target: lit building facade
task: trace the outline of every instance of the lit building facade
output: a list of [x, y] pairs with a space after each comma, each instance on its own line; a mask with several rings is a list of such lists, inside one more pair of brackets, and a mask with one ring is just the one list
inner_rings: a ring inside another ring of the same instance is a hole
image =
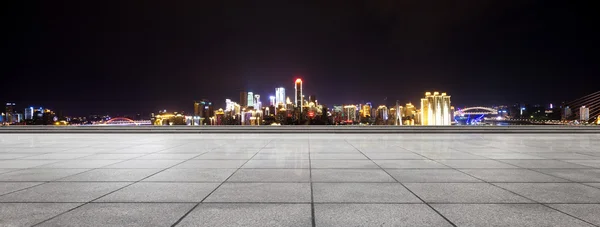
[[297, 79], [295, 82], [295, 104], [297, 108], [300, 108], [300, 112], [302, 112], [302, 108], [304, 101], [304, 97], [302, 91], [302, 81], [301, 79]]
[[285, 89], [284, 87], [280, 87], [275, 89], [275, 105], [273, 106], [284, 105], [286, 104], [286, 99]]
[[430, 92], [425, 92], [425, 98], [421, 98], [421, 106], [419, 120], [421, 125], [451, 125], [452, 121], [451, 112], [451, 107], [450, 96], [445, 93], [434, 92], [433, 94]]
[[269, 98], [270, 102], [270, 106], [276, 106], [275, 97], [276, 96], [270, 96]]
[[254, 102], [253, 102], [255, 109], [261, 109], [262, 105], [260, 104], [262, 104], [260, 100], [260, 96], [261, 97], [259, 94], [255, 94], [254, 97]]
[[357, 106], [353, 105], [347, 105], [345, 106], [344, 107], [344, 115], [345, 121], [351, 123], [356, 121], [356, 118]]
[[246, 107], [253, 107], [254, 105], [254, 100], [255, 98], [253, 92], [248, 92], [247, 95], [247, 100]]
[[5, 114], [5, 116], [4, 121], [9, 123], [13, 123], [15, 119], [14, 118], [14, 111], [15, 103], [6, 103]]
[[589, 121], [590, 117], [589, 118], [590, 112], [589, 114], [590, 110], [590, 109], [585, 106], [581, 106], [580, 109], [580, 115], [579, 113], [580, 119], [578, 120], [583, 121]]
[[248, 98], [248, 93], [244, 91], [242, 92], [240, 92], [240, 96], [239, 103], [240, 106], [245, 107], [247, 106]]
[[29, 108], [25, 108], [24, 113], [24, 117], [26, 120], [30, 120], [33, 119], [34, 112], [34, 108], [32, 107], [27, 107]]

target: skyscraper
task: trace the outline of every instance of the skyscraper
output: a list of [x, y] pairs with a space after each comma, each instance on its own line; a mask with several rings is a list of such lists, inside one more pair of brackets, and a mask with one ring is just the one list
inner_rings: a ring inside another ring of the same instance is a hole
[[255, 99], [253, 92], [248, 92], [247, 95], [247, 101], [246, 106], [249, 107], [254, 106], [254, 97]]
[[15, 103], [6, 103], [5, 114], [5, 122], [12, 123], [13, 123], [14, 119], [13, 117], [14, 115], [14, 111]]
[[451, 112], [450, 97], [445, 93], [434, 92], [432, 95], [431, 92], [425, 92], [425, 98], [421, 98], [421, 114], [420, 118], [421, 122], [421, 125], [451, 125]]
[[283, 87], [278, 87], [280, 88], [276, 88], [275, 93], [275, 106], [282, 104], [284, 105], [286, 104], [285, 97], [286, 99], [285, 88]]
[[300, 108], [300, 111], [302, 111], [302, 106], [304, 102], [303, 98], [302, 89], [302, 80], [298, 78], [295, 82], [295, 103], [297, 108]]
[[589, 116], [590, 109], [585, 106], [581, 106], [580, 109], [580, 115], [579, 113], [580, 119], [578, 120], [583, 121], [588, 121], [590, 117]]
[[254, 97], [255, 98], [254, 101], [254, 108], [257, 109], [261, 109], [262, 105], [261, 107], [260, 95], [259, 94], [255, 94]]
[[248, 93], [244, 91], [242, 91], [241, 93], [240, 91], [240, 96], [239, 105], [243, 107], [245, 107], [249, 104], [247, 102], [248, 100]]
[[270, 96], [269, 98], [270, 102], [270, 106], [276, 106], [277, 104], [275, 100], [277, 98], [274, 96]]
[[33, 107], [27, 107], [29, 108], [25, 108], [24, 113], [24, 117], [26, 120], [30, 120], [33, 119], [34, 109]]

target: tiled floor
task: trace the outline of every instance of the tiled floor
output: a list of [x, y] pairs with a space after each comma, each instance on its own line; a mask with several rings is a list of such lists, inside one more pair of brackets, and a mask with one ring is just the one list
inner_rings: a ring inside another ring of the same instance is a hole
[[0, 134], [0, 226], [288, 226], [600, 226], [600, 134], [485, 134], [481, 135], [461, 134], [134, 134]]

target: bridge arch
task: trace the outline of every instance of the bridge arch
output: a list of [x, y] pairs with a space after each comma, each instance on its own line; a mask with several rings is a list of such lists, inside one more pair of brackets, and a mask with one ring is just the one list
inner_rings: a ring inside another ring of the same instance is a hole
[[135, 121], [131, 119], [123, 117], [115, 117], [117, 118], [113, 118], [105, 122], [106, 124], [116, 121], [124, 121], [132, 123], [135, 123]]
[[[469, 107], [457, 110], [456, 112], [455, 110], [455, 117], [456, 115], [473, 114], [484, 114], [482, 115], [489, 114], [498, 114], [498, 110], [488, 107], [477, 106], [475, 107]], [[474, 111], [473, 113], [473, 110], [477, 110], [479, 111]]]

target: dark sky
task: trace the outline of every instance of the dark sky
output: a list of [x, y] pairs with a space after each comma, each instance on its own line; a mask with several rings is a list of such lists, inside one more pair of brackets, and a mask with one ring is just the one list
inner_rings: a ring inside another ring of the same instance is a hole
[[162, 109], [191, 111], [193, 99], [209, 99], [224, 107], [225, 97], [237, 101], [241, 90], [250, 90], [261, 94], [265, 103], [276, 86], [284, 86], [292, 98], [294, 78], [303, 77], [305, 95], [315, 94], [320, 102], [328, 104], [371, 102], [376, 105], [386, 103], [418, 101], [425, 91], [439, 90], [450, 94], [454, 105], [460, 107], [476, 105], [510, 104], [516, 102], [541, 103], [568, 101], [598, 90], [598, 26], [593, 24], [597, 13], [590, 1], [471, 0], [467, 1], [338, 0], [334, 1], [260, 1], [134, 1], [14, 1], [3, 7], [4, 33], [1, 101], [12, 101], [23, 107], [31, 105], [59, 109], [71, 114], [148, 112]]

